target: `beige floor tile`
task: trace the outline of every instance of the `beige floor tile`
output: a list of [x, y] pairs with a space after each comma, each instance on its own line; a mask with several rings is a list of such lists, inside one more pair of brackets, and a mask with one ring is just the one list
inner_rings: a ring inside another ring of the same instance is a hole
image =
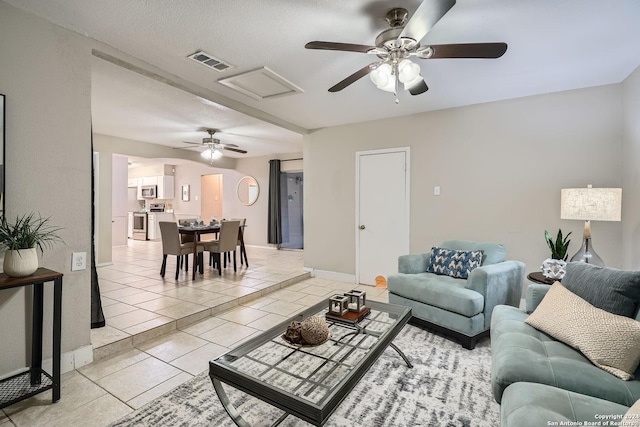
[[296, 305], [297, 304], [303, 305], [305, 308], [316, 304], [322, 301], [327, 301], [329, 296], [333, 294], [329, 294], [328, 296], [324, 296], [308, 295], [296, 301]]
[[118, 329], [123, 330], [130, 327], [150, 320], [162, 316], [158, 313], [155, 313], [140, 309], [136, 309], [136, 310], [106, 319], [107, 325]]
[[213, 299], [209, 300], [200, 301], [199, 304], [204, 305], [211, 308], [216, 307], [217, 307], [230, 301], [233, 301], [239, 299], [236, 297], [220, 294], [215, 294], [215, 296]]
[[104, 345], [130, 337], [130, 335], [122, 331], [108, 325], [101, 328], [91, 329], [90, 333], [91, 335], [91, 343], [94, 348], [100, 347]]
[[97, 384], [122, 401], [127, 401], [141, 394], [175, 376], [182, 372], [174, 367], [155, 358], [151, 357], [104, 377], [97, 381]]
[[61, 379], [61, 399], [53, 405], [51, 402], [52, 391], [44, 392], [3, 409], [17, 426], [46, 426], [53, 425], [55, 421], [63, 417], [66, 413], [74, 410], [102, 396], [107, 395], [105, 391], [87, 378], [75, 371], [72, 371], [63, 375]]
[[136, 305], [142, 303], [157, 299], [162, 297], [163, 295], [156, 293], [144, 291], [142, 292], [128, 296], [122, 297], [121, 296], [119, 300], [124, 303], [132, 305]]
[[126, 403], [134, 409], [138, 409], [146, 404], [179, 386], [194, 377], [186, 372], [181, 372], [181, 373], [158, 385], [132, 399]]
[[123, 331], [132, 335], [132, 336], [146, 332], [150, 330], [176, 321], [169, 317], [164, 316], [160, 316], [150, 320], [137, 324], [127, 328], [123, 329]]
[[182, 302], [182, 303], [163, 308], [155, 311], [157, 314], [161, 315], [175, 319], [179, 319], [187, 316], [193, 314], [200, 312], [204, 310], [210, 310], [210, 308], [202, 305], [196, 304], [189, 302]]
[[206, 332], [200, 335], [201, 338], [224, 347], [232, 348], [235, 343], [257, 332], [257, 329], [237, 324], [230, 322], [224, 324]]
[[216, 283], [209, 283], [205, 285], [199, 286], [196, 288], [198, 289], [210, 292], [219, 293], [224, 290], [234, 288], [238, 285], [232, 283], [224, 282], [218, 282]]
[[107, 394], [96, 399], [74, 410], [67, 413], [62, 417], [47, 425], [47, 427], [59, 427], [82, 426], [100, 427], [107, 426], [132, 412], [131, 408], [116, 398]]
[[218, 317], [211, 317], [196, 323], [190, 325], [181, 329], [182, 331], [190, 334], [195, 336], [199, 336], [204, 333], [210, 330], [222, 325], [228, 322]]
[[269, 329], [284, 321], [288, 320], [289, 317], [282, 316], [277, 314], [271, 313], [257, 320], [247, 324], [247, 326], [264, 331]]
[[341, 294], [345, 292], [341, 291], [336, 291], [335, 289], [318, 286], [310, 286], [300, 291], [302, 293], [319, 296], [329, 296], [334, 294], [337, 293]]
[[150, 357], [148, 354], [137, 349], [134, 349], [107, 359], [92, 363], [78, 369], [81, 374], [94, 381], [116, 372]]
[[136, 307], [146, 310], [151, 311], [155, 311], [164, 308], [179, 304], [184, 301], [179, 299], [170, 297], [162, 296], [156, 294], [158, 298], [148, 301], [136, 304]]
[[241, 297], [259, 291], [253, 288], [241, 286], [235, 286], [237, 287], [226, 289], [219, 292], [223, 294], [236, 297]]
[[121, 284], [113, 282], [112, 281], [100, 278], [99, 283], [101, 294], [102, 297], [107, 292], [108, 292], [120, 289], [125, 289], [129, 287], [126, 285]]
[[246, 325], [263, 317], [270, 314], [266, 312], [248, 307], [239, 307], [239, 308], [229, 311], [218, 316], [219, 318], [237, 323], [239, 324]]
[[144, 292], [143, 290], [136, 288], [128, 287], [123, 288], [105, 292], [100, 293], [109, 298], [114, 299], [119, 301], [121, 297], [132, 295], [137, 293]]
[[285, 289], [274, 292], [269, 295], [270, 297], [280, 301], [295, 302], [308, 294], [292, 291], [288, 289]]
[[261, 308], [261, 310], [268, 311], [268, 312], [285, 316], [291, 316], [292, 314], [301, 310], [306, 307], [301, 304], [283, 301], [277, 301]]
[[106, 318], [110, 318], [129, 312], [136, 310], [136, 307], [122, 302], [116, 301], [117, 303], [106, 306], [103, 305], [103, 313]]
[[101, 295], [100, 301], [103, 308], [111, 305], [119, 303], [119, 301], [115, 300], [102, 296]]
[[179, 331], [169, 335], [160, 337], [138, 345], [137, 348], [165, 362], [169, 362], [207, 344], [207, 341], [184, 332]]
[[276, 300], [270, 297], [270, 296], [260, 297], [259, 299], [243, 305], [246, 306], [257, 309], [259, 309], [276, 301]]
[[211, 292], [205, 291], [198, 288], [188, 286], [163, 292], [161, 295], [174, 298], [189, 302], [198, 303], [201, 301], [207, 301], [212, 299], [216, 296]]
[[209, 366], [208, 362], [228, 351], [228, 349], [219, 345], [211, 343], [206, 344], [208, 345], [203, 346], [172, 361], [170, 364], [193, 375], [195, 375], [208, 370]]

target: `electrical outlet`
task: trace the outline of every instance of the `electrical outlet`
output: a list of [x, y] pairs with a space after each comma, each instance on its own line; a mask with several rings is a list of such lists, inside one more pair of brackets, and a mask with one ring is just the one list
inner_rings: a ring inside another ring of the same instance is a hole
[[77, 253], [73, 253], [72, 256], [72, 261], [71, 270], [73, 271], [77, 271], [86, 269], [86, 252], [79, 252]]
[[436, 196], [440, 196], [441, 192], [440, 186], [434, 186], [434, 195]]

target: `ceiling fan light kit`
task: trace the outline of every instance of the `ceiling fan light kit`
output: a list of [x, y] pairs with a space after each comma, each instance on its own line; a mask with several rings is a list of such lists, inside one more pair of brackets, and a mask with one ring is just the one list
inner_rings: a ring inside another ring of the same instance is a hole
[[305, 49], [333, 50], [364, 53], [378, 56], [380, 60], [362, 68], [329, 89], [330, 92], [336, 92], [341, 90], [368, 74], [375, 85], [381, 90], [394, 93], [396, 98], [396, 103], [399, 103], [398, 95], [400, 82], [411, 95], [417, 95], [426, 92], [428, 88], [421, 74], [420, 66], [408, 58], [413, 57], [421, 59], [468, 58], [497, 59], [507, 51], [507, 43], [475, 43], [432, 45], [421, 46], [420, 42], [431, 29], [455, 4], [455, 0], [424, 0], [408, 22], [408, 10], [401, 8], [396, 8], [389, 11], [385, 17], [390, 28], [385, 30], [376, 37], [375, 46], [319, 41], [313, 41], [306, 44]]
[[220, 159], [223, 155], [222, 150], [226, 150], [244, 154], [248, 152], [241, 149], [235, 144], [224, 144], [218, 139], [213, 137], [216, 132], [219, 132], [215, 129], [206, 129], [206, 131], [210, 137], [202, 139], [202, 144], [184, 141], [184, 142], [192, 145], [188, 147], [174, 147], [180, 149], [193, 148], [194, 145], [207, 147], [204, 151], [200, 153], [202, 158], [206, 159], [213, 165], [214, 160]]

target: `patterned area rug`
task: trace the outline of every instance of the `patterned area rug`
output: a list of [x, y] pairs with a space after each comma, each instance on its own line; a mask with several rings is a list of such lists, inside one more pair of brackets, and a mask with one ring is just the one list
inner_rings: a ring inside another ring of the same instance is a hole
[[[415, 368], [409, 369], [394, 349], [388, 348], [336, 410], [325, 425], [332, 427], [375, 426], [373, 427], [425, 426], [500, 426], [500, 407], [492, 397], [490, 382], [490, 342], [488, 338], [481, 341], [473, 351], [465, 350], [458, 344], [440, 336], [408, 324], [393, 342], [411, 359]], [[115, 423], [111, 426], [217, 426], [234, 427], [233, 423], [220, 403], [207, 373], [203, 373]], [[269, 426], [282, 415], [282, 411], [252, 397], [225, 385], [230, 399], [245, 419], [253, 426]], [[290, 415], [280, 426], [303, 427], [309, 424]]]

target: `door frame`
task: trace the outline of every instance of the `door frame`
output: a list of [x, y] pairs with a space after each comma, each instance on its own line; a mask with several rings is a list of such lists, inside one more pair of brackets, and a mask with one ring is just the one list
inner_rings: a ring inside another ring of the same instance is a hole
[[359, 237], [360, 203], [360, 161], [362, 157], [370, 155], [394, 153], [401, 152], [405, 152], [405, 180], [406, 184], [405, 193], [405, 221], [406, 227], [405, 231], [408, 244], [406, 253], [408, 254], [410, 249], [410, 172], [410, 147], [402, 147], [383, 149], [360, 151], [355, 152], [355, 242], [356, 251], [355, 267], [355, 283], [360, 284], [360, 244]]

